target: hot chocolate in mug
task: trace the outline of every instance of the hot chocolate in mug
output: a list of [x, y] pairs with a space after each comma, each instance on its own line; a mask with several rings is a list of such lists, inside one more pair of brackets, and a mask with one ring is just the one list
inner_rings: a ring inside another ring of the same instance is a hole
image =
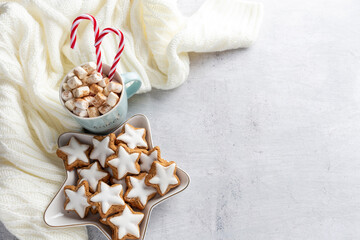
[[[129, 72], [120, 74], [116, 71], [113, 80], [122, 84], [123, 88], [117, 103], [110, 111], [103, 115], [96, 117], [88, 118], [80, 117], [76, 115], [70, 111], [65, 107], [64, 101], [61, 96], [63, 90], [62, 87], [63, 84], [66, 80], [66, 75], [61, 83], [59, 90], [59, 95], [60, 101], [63, 106], [66, 110], [81, 126], [90, 131], [94, 133], [108, 133], [112, 130], [120, 126], [126, 119], [127, 112], [128, 108], [128, 99], [134, 95], [140, 88], [142, 83], [138, 74], [134, 72]], [[103, 64], [103, 73], [107, 76], [110, 70], [110, 66], [106, 64]]]

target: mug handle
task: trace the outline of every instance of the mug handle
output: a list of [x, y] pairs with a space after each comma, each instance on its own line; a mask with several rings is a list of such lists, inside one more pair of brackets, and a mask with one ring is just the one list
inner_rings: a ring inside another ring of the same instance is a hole
[[[126, 89], [127, 97], [128, 99], [134, 95], [140, 88], [142, 84], [142, 82], [140, 76], [135, 72], [129, 72], [121, 74], [121, 78], [123, 79], [124, 85], [125, 91]], [[132, 83], [130, 86], [127, 86], [128, 83]]]

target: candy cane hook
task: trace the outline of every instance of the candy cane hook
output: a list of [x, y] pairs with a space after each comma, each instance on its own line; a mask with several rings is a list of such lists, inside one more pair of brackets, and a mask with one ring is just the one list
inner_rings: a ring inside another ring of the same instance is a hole
[[95, 47], [100, 49], [100, 46], [102, 42], [104, 37], [109, 33], [114, 33], [120, 37], [120, 42], [119, 44], [117, 53], [115, 57], [112, 65], [110, 69], [110, 71], [108, 75], [109, 79], [112, 80], [114, 76], [116, 71], [116, 67], [120, 59], [120, 55], [121, 55], [124, 49], [125, 44], [124, 40], [124, 36], [122, 32], [119, 30], [115, 28], [105, 28], [100, 34], [95, 43]]
[[[79, 16], [73, 21], [73, 23], [71, 28], [70, 41], [70, 45], [72, 49], [74, 48], [76, 41], [76, 35], [77, 29], [81, 21], [86, 20], [90, 20], [93, 24], [94, 33], [95, 39], [95, 43], [100, 33], [98, 25], [96, 20], [92, 15], [88, 14], [83, 14]], [[95, 47], [97, 60], [97, 71], [101, 73], [102, 73], [102, 68], [101, 55], [100, 44], [99, 47]]]

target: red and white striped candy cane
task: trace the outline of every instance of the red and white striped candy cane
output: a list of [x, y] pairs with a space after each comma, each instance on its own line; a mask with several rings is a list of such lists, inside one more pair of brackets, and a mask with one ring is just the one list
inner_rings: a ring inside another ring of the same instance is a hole
[[[83, 14], [79, 16], [73, 21], [73, 23], [71, 29], [70, 40], [71, 48], [73, 49], [75, 45], [76, 41], [76, 35], [77, 29], [79, 25], [82, 20], [88, 20], [92, 21], [93, 25], [95, 38], [95, 43], [100, 33], [98, 25], [96, 20], [92, 15], [88, 14]], [[100, 46], [96, 47], [95, 46], [96, 51], [97, 61], [97, 71], [101, 73], [102, 73], [102, 69], [101, 54]]]
[[95, 46], [96, 48], [100, 48], [101, 42], [102, 44], [103, 39], [107, 34], [112, 32], [113, 33], [117, 34], [120, 38], [120, 41], [117, 53], [115, 57], [109, 73], [108, 76], [111, 82], [114, 76], [116, 71], [116, 67], [120, 59], [120, 56], [124, 49], [125, 44], [124, 40], [124, 36], [122, 32], [119, 30], [115, 28], [105, 28], [100, 34], [96, 41]]

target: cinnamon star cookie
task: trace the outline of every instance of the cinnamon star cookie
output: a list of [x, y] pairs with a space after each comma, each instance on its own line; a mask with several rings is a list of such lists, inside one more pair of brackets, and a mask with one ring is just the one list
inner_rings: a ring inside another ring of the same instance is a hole
[[107, 164], [112, 170], [113, 175], [115, 179], [120, 179], [124, 178], [127, 174], [139, 174], [140, 171], [140, 167], [138, 162], [141, 154], [139, 151], [132, 150], [128, 149], [125, 145], [121, 144], [120, 144], [118, 149], [115, 155], [110, 156], [107, 160]]
[[124, 195], [124, 198], [131, 206], [136, 207], [142, 210], [144, 209], [148, 201], [155, 196], [157, 192], [155, 188], [146, 185], [145, 182], [145, 178], [147, 175], [147, 173], [142, 173], [137, 176], [127, 176], [126, 179], [127, 186], [127, 190]]
[[99, 181], [103, 181], [106, 182], [110, 179], [110, 174], [102, 169], [98, 162], [96, 160], [95, 162], [88, 166], [89, 167], [85, 167], [78, 169], [77, 168], [77, 172], [79, 177], [79, 181], [80, 183], [85, 180], [89, 183], [89, 187], [91, 192], [96, 192]]
[[110, 186], [107, 184], [103, 182], [99, 182], [98, 189], [98, 190], [95, 194], [91, 196], [90, 201], [99, 208], [98, 209], [98, 210], [101, 217], [104, 218], [112, 214], [120, 211], [124, 208], [125, 204], [124, 200], [123, 199], [123, 190], [122, 185], [118, 184], [117, 184]]
[[90, 146], [86, 144], [82, 144], [74, 137], [72, 137], [67, 145], [64, 146], [59, 148], [56, 152], [57, 156], [61, 158], [64, 162], [65, 168], [69, 171], [73, 170], [76, 167], [81, 167], [86, 166], [90, 164], [89, 157], [88, 157], [90, 150]]
[[140, 230], [139, 226], [143, 219], [144, 215], [143, 213], [133, 211], [127, 204], [124, 209], [121, 213], [116, 214], [107, 218], [107, 222], [110, 226], [113, 232], [112, 239], [115, 240], [136, 239], [140, 237]]
[[115, 141], [115, 134], [111, 134], [107, 136], [94, 136], [92, 140], [93, 144], [93, 149], [90, 154], [90, 158], [98, 160], [103, 168], [107, 167], [106, 166], [106, 158], [115, 153], [116, 149], [116, 147], [114, 143]]
[[78, 217], [84, 218], [88, 213], [91, 206], [89, 199], [90, 195], [88, 183], [84, 180], [82, 183], [77, 186], [71, 186], [69, 185], [64, 187], [65, 197], [66, 201], [65, 199], [64, 209], [70, 211], [74, 211], [80, 216]]
[[130, 149], [141, 148], [147, 149], [148, 145], [145, 138], [146, 136], [146, 129], [144, 128], [136, 128], [129, 124], [125, 124], [124, 129], [123, 127], [123, 132], [121, 133], [117, 136], [117, 140], [126, 144]]
[[152, 166], [148, 175], [146, 176], [145, 181], [146, 185], [151, 186], [157, 189], [157, 192], [162, 196], [166, 194], [170, 189], [174, 188], [180, 184], [180, 181], [176, 174], [176, 163], [174, 162], [168, 162], [164, 160], [162, 161], [164, 162], [157, 161], [153, 162]]

